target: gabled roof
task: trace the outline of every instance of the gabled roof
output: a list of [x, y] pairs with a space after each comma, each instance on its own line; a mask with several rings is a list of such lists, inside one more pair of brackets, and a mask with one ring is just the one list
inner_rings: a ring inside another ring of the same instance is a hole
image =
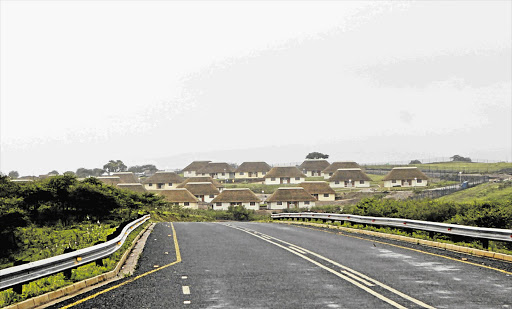
[[177, 174], [173, 172], [169, 172], [159, 171], [155, 173], [155, 174], [148, 178], [143, 181], [144, 184], [153, 183], [181, 183], [185, 180]]
[[189, 202], [197, 203], [198, 201], [196, 197], [186, 189], [184, 188], [180, 188], [178, 189], [154, 190], [149, 190], [148, 192], [154, 193], [158, 195], [162, 195], [167, 201], [172, 203]]
[[183, 169], [183, 171], [196, 171], [206, 166], [210, 161], [193, 161], [193, 162], [188, 165], [188, 166]]
[[321, 171], [325, 169], [330, 166], [330, 164], [327, 160], [319, 159], [308, 159], [303, 162], [299, 167], [300, 170], [313, 171]]
[[351, 180], [352, 182], [357, 181], [371, 181], [371, 178], [364, 173], [360, 168], [348, 168], [346, 169], [338, 169], [329, 179], [330, 182], [337, 181], [347, 181]]
[[219, 195], [212, 200], [212, 203], [223, 202], [260, 202], [260, 200], [250, 189], [246, 188], [237, 188], [235, 189], [226, 189], [222, 191]]
[[218, 181], [214, 179], [210, 176], [197, 176], [193, 177], [190, 177], [185, 179], [182, 183], [177, 186], [177, 188], [184, 188], [187, 183], [192, 182], [210, 182], [218, 189], [224, 188], [224, 186]]
[[415, 178], [424, 180], [428, 180], [428, 177], [416, 167], [394, 167], [383, 179], [384, 181], [391, 180], [404, 180], [408, 179], [411, 180]]
[[270, 202], [296, 202], [313, 201], [317, 199], [307, 192], [304, 188], [300, 187], [282, 187], [284, 188], [279, 188], [265, 201]]
[[120, 183], [138, 183], [138, 180], [134, 174], [135, 173], [129, 172], [116, 172], [112, 174], [112, 176], [116, 176], [120, 178]]
[[271, 167], [265, 162], [243, 162], [235, 171], [236, 173], [243, 172], [266, 172], [270, 171]]
[[139, 193], [143, 193], [147, 192], [143, 185], [140, 183], [120, 183], [116, 185], [118, 188], [123, 189], [130, 190]]
[[304, 182], [299, 185], [304, 188], [309, 194], [335, 194], [335, 191], [331, 188], [327, 182], [323, 181], [307, 181], [309, 182]]
[[297, 177], [304, 178], [306, 177], [298, 168], [294, 166], [289, 166], [291, 167], [274, 167], [263, 177], [266, 178], [273, 178], [288, 177], [293, 178]]
[[208, 182], [189, 182], [184, 187], [194, 195], [217, 195], [220, 193], [219, 191], [212, 183]]
[[121, 183], [120, 177], [116, 176], [101, 176], [99, 177], [95, 177], [99, 180], [105, 184], [109, 185], [113, 185], [114, 186], [120, 183]]
[[360, 168], [359, 164], [358, 164], [355, 162], [334, 162], [328, 167], [326, 168], [321, 172], [326, 173], [334, 173], [339, 169], [358, 168]]
[[220, 162], [210, 162], [205, 166], [197, 171], [196, 173], [202, 173], [206, 174], [215, 173], [227, 173], [234, 172], [234, 168], [229, 165], [228, 163]]

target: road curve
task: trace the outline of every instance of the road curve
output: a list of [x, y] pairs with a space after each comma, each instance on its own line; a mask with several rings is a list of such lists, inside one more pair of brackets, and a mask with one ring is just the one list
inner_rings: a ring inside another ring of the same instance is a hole
[[135, 274], [121, 282], [117, 282], [58, 304], [51, 308], [362, 308], [512, 308], [512, 274], [482, 267], [457, 260], [396, 246], [329, 232], [282, 224], [229, 222], [213, 223], [181, 223], [158, 223], [149, 237]]

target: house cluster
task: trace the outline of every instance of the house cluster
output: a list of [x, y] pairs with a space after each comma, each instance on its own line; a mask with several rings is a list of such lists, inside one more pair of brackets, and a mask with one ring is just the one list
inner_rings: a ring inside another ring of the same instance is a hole
[[[294, 208], [309, 208], [315, 206], [316, 201], [335, 201], [335, 188], [369, 188], [371, 180], [356, 162], [336, 162], [330, 163], [325, 160], [306, 160], [299, 166], [273, 167], [264, 162], [245, 162], [236, 168], [226, 163], [219, 163], [207, 161], [194, 161], [182, 170], [184, 178], [174, 172], [160, 171], [139, 183], [134, 174], [129, 172], [115, 173], [111, 176], [97, 178], [103, 182], [139, 192], [151, 192], [164, 196], [167, 201], [173, 204], [189, 208], [207, 207], [216, 210], [227, 210], [230, 205], [241, 205], [248, 209], [259, 210], [262, 203], [266, 203], [266, 209], [275, 210]], [[401, 167], [394, 169], [384, 177], [384, 187], [393, 187], [397, 186], [408, 187], [426, 186], [428, 179], [417, 167]], [[260, 197], [248, 188], [225, 189], [222, 183], [229, 181], [247, 181], [258, 182], [270, 185], [296, 184], [296, 187], [281, 187], [268, 197], [262, 193]], [[323, 181], [306, 181], [306, 177], [324, 177]]]

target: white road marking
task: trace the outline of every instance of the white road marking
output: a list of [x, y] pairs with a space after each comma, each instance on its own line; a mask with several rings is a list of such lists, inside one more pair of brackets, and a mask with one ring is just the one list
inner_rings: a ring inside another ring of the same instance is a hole
[[188, 286], [182, 286], [182, 290], [184, 295], [190, 295], [190, 287]]
[[181, 279], [187, 279], [189, 277], [186, 276], [182, 276]]

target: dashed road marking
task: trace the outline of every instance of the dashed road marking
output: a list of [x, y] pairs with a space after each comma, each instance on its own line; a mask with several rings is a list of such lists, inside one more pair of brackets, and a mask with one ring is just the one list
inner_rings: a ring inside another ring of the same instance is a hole
[[182, 286], [182, 290], [184, 295], [190, 295], [190, 287], [188, 286]]

